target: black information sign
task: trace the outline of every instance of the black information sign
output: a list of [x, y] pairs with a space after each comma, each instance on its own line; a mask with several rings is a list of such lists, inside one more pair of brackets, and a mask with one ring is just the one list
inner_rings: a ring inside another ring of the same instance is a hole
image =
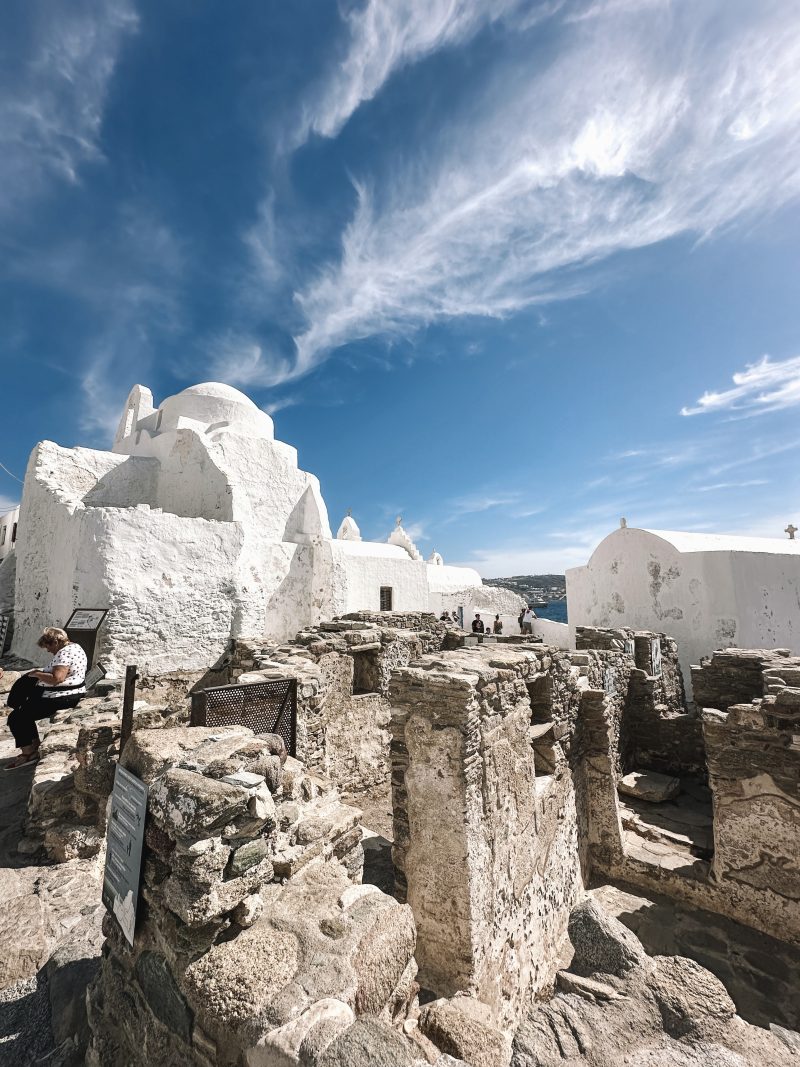
[[108, 609], [98, 608], [79, 608], [74, 609], [64, 628], [69, 638], [83, 649], [87, 656], [88, 667], [92, 668], [93, 664], [98, 631], [108, 613]]
[[103, 904], [117, 919], [128, 942], [133, 945], [139, 889], [148, 792], [147, 786], [123, 767], [117, 766], [113, 788], [107, 834], [107, 850], [102, 895]]
[[0, 655], [4, 654], [10, 622], [10, 614], [0, 614]]

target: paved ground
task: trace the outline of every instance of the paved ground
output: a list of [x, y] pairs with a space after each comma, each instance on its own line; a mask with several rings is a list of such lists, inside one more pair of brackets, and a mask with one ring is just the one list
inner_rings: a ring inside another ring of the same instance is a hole
[[[27, 856], [16, 851], [23, 832], [27, 798], [33, 772], [32, 766], [10, 772], [0, 769], [0, 1067], [28, 1067], [37, 1064], [55, 1067], [59, 1062], [52, 1035], [50, 990], [45, 969], [54, 952], [73, 958], [95, 952], [97, 938], [89, 934], [100, 914], [98, 864], [94, 861], [73, 861], [55, 866], [46, 862], [43, 855]], [[4, 719], [0, 716], [0, 766], [6, 763], [16, 752]]]

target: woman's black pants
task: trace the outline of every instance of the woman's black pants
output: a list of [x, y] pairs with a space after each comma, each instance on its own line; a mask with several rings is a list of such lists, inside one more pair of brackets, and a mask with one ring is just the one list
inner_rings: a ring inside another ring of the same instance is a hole
[[65, 695], [57, 697], [44, 697], [41, 687], [36, 686], [30, 694], [25, 693], [26, 699], [15, 701], [17, 705], [8, 717], [8, 725], [14, 737], [17, 747], [23, 747], [37, 744], [40, 740], [36, 724], [37, 720], [48, 718], [58, 711], [75, 707], [79, 704], [82, 694]]

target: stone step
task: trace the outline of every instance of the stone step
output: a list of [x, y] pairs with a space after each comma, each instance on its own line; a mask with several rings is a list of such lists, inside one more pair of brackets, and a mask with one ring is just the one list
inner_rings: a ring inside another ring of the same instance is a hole
[[652, 803], [661, 803], [675, 798], [681, 792], [681, 784], [679, 778], [645, 770], [646, 771], [633, 771], [626, 775], [619, 781], [618, 792]]

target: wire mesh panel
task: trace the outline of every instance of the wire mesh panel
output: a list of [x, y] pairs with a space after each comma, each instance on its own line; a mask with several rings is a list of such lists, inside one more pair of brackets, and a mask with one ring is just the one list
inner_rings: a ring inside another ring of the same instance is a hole
[[296, 679], [276, 679], [247, 685], [234, 685], [211, 687], [192, 694], [191, 726], [218, 727], [232, 725], [243, 725], [258, 733], [276, 733], [282, 737], [290, 755], [294, 756], [296, 747]]

